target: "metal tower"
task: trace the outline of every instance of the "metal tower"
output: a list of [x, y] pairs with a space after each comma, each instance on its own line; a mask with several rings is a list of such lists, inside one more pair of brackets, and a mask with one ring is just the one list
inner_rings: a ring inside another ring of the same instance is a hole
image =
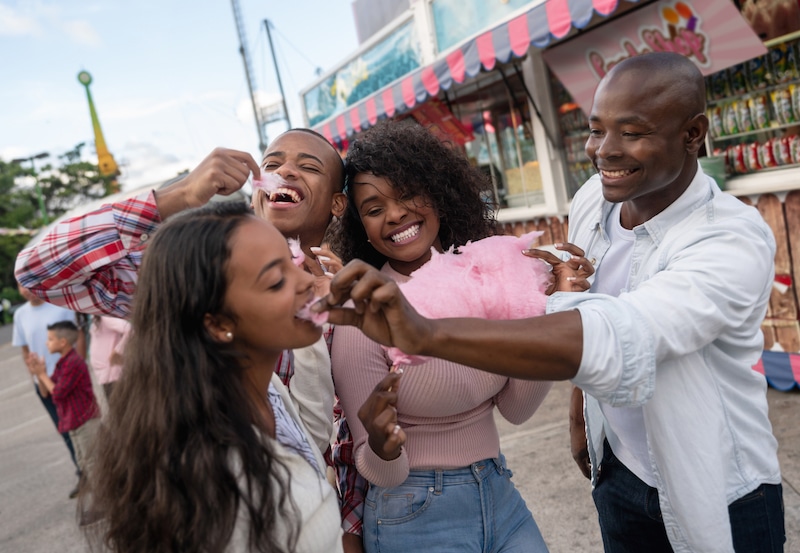
[[254, 93], [251, 75], [252, 71], [251, 62], [246, 43], [245, 29], [243, 24], [241, 11], [237, 0], [231, 0], [236, 25], [240, 43], [239, 51], [242, 57], [245, 68], [246, 77], [258, 133], [259, 143], [259, 152], [263, 153], [266, 149], [267, 142], [263, 123], [262, 123]]

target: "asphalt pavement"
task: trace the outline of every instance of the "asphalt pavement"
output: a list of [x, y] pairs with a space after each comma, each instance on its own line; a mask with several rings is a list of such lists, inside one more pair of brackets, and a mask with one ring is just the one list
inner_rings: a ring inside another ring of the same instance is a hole
[[[0, 551], [11, 553], [79, 553], [87, 550], [76, 524], [75, 500], [69, 500], [68, 493], [75, 486], [76, 478], [67, 450], [35, 394], [17, 348], [10, 346], [10, 326], [0, 327]], [[498, 417], [502, 449], [514, 474], [513, 478], [532, 511], [552, 553], [602, 552], [601, 541], [588, 481], [580, 473], [569, 455], [567, 415], [570, 385], [563, 382], [556, 384], [536, 414], [524, 425], [514, 426]], [[800, 402], [800, 391], [784, 392], [769, 389], [770, 418], [780, 445], [779, 455], [782, 469], [787, 532], [786, 552], [800, 552]]]

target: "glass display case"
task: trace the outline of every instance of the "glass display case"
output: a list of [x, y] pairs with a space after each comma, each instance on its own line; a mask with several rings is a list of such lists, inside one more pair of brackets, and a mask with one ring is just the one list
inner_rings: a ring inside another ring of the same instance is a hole
[[567, 196], [571, 199], [579, 187], [595, 173], [594, 167], [585, 153], [585, 144], [589, 136], [588, 120], [584, 112], [557, 78], [550, 72], [551, 89], [561, 135], [565, 159]]

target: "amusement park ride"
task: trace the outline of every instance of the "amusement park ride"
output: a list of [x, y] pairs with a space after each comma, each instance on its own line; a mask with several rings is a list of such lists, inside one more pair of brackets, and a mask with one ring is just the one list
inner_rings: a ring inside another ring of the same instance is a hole
[[[95, 147], [98, 158], [98, 164], [101, 175], [115, 177], [120, 175], [120, 170], [113, 156], [108, 149], [100, 125], [99, 120], [89, 88], [92, 81], [91, 75], [86, 71], [81, 71], [78, 75], [78, 81], [85, 87], [87, 96], [95, 139]], [[115, 179], [112, 183], [111, 192], [119, 192], [119, 186]]]

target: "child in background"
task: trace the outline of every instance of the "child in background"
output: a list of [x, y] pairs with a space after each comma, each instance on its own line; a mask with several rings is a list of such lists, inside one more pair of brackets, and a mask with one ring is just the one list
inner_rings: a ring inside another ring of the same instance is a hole
[[49, 352], [59, 354], [60, 358], [51, 377], [47, 375], [45, 364], [43, 360], [30, 364], [29, 370], [52, 397], [56, 407], [59, 421], [59, 432], [68, 432], [75, 451], [77, 464], [83, 476], [88, 472], [89, 454], [99, 421], [99, 410], [92, 388], [92, 384], [87, 365], [74, 348], [78, 338], [79, 332], [77, 326], [71, 321], [59, 321], [47, 326], [47, 348]]

